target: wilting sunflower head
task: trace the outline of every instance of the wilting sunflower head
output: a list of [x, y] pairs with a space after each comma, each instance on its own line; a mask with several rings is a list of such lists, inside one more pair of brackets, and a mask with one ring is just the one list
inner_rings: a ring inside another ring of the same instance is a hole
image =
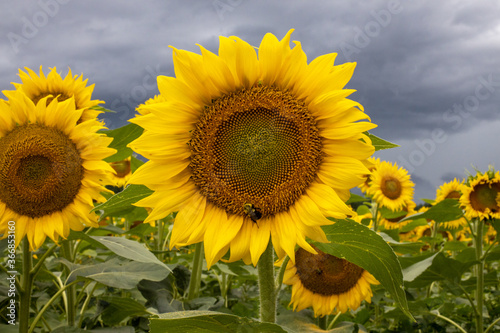
[[117, 187], [124, 187], [127, 182], [130, 178], [132, 174], [131, 163], [131, 156], [123, 160], [109, 163], [113, 170], [111, 177], [111, 179]]
[[109, 175], [112, 169], [103, 159], [114, 153], [113, 149], [107, 147], [112, 139], [95, 132], [103, 127], [100, 122], [91, 119], [77, 124], [83, 110], [75, 110], [75, 103], [72, 97], [60, 102], [55, 98], [47, 105], [47, 97], [41, 99], [36, 105], [22, 92], [11, 93], [8, 103], [0, 100], [0, 235], [7, 236], [8, 221], [15, 221], [16, 246], [26, 234], [33, 250], [41, 246], [47, 236], [56, 241], [59, 236], [67, 237], [70, 229], [82, 230], [85, 225], [97, 226], [96, 216], [89, 213], [93, 206], [93, 200], [105, 201], [100, 192], [105, 190], [104, 185], [109, 183]]
[[398, 168], [397, 162], [393, 164], [386, 161], [382, 161], [377, 166], [375, 170], [373, 170], [371, 178], [371, 185], [368, 190], [368, 194], [372, 195], [376, 202], [395, 211], [402, 209], [406, 201], [410, 201], [413, 199], [414, 183], [410, 180], [410, 176], [407, 171], [403, 167]]
[[291, 259], [287, 265], [283, 281], [284, 283], [292, 286], [292, 294], [291, 303], [294, 310], [299, 311], [312, 305], [316, 317], [339, 312], [345, 313], [349, 309], [356, 310], [363, 300], [371, 302], [372, 293], [370, 284], [378, 284], [377, 280], [368, 272], [362, 268], [345, 260], [325, 253], [314, 247], [318, 254], [313, 254], [301, 248], [297, 250], [294, 263]]
[[[369, 172], [363, 162], [374, 152], [374, 148], [363, 132], [375, 127], [359, 103], [345, 98], [354, 91], [343, 89], [353, 73], [354, 63], [333, 66], [336, 54], [324, 55], [308, 63], [300, 43], [290, 48], [290, 31], [280, 42], [273, 34], [266, 34], [258, 50], [237, 37], [220, 37], [219, 56], [200, 46], [201, 55], [173, 48], [173, 56], [176, 78], [158, 76], [158, 88], [165, 102], [143, 105], [144, 115], [130, 120], [146, 129], [141, 137], [129, 144], [134, 150], [150, 160], [133, 174], [130, 183], [144, 184], [156, 192], [139, 202], [137, 206], [154, 207], [147, 221], [161, 218], [173, 211], [178, 211], [172, 233], [170, 246], [180, 246], [204, 241], [206, 259], [209, 267], [230, 250], [230, 261], [242, 259], [246, 262], [256, 264], [271, 237], [279, 258], [286, 254], [294, 258], [296, 244], [311, 250], [304, 238], [325, 242], [326, 238], [320, 226], [333, 223], [325, 217], [343, 218], [354, 213], [345, 205], [350, 189], [362, 183]], [[244, 207], [252, 207], [262, 215], [256, 224]]]
[[[75, 105], [75, 109], [83, 109], [81, 116], [80, 122], [90, 119], [94, 119], [102, 112], [91, 108], [105, 102], [98, 100], [91, 100], [91, 96], [94, 88], [94, 84], [87, 86], [88, 79], [83, 80], [83, 75], [73, 75], [70, 68], [64, 80], [55, 67], [51, 68], [49, 74], [45, 76], [40, 65], [40, 74], [39, 76], [32, 70], [26, 67], [27, 73], [19, 69], [19, 73], [22, 83], [12, 83], [16, 89], [23, 92], [36, 104], [42, 99], [46, 97], [47, 105], [51, 102], [53, 98], [57, 98], [60, 102], [66, 100], [72, 97]], [[15, 91], [2, 91], [9, 98]]]
[[478, 172], [475, 177], [469, 179], [468, 185], [462, 188], [462, 194], [460, 198], [460, 203], [465, 209], [465, 216], [470, 219], [474, 218], [485, 219], [491, 218], [500, 219], [500, 171], [489, 170], [488, 172], [484, 173]]

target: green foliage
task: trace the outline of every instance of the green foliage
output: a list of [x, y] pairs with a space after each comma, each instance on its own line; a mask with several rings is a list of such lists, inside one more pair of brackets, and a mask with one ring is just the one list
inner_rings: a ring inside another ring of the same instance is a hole
[[132, 123], [116, 129], [112, 130], [107, 130], [101, 131], [108, 136], [113, 138], [113, 140], [109, 146], [110, 147], [116, 149], [117, 153], [105, 159], [105, 161], [110, 162], [114, 162], [123, 160], [132, 155], [133, 151], [127, 145], [131, 142], [139, 137], [143, 132], [143, 128], [135, 124]]
[[365, 134], [369, 137], [372, 142], [373, 146], [375, 147], [375, 151], [394, 148], [396, 147], [399, 147], [399, 145], [395, 144], [380, 138], [368, 132], [363, 133]]

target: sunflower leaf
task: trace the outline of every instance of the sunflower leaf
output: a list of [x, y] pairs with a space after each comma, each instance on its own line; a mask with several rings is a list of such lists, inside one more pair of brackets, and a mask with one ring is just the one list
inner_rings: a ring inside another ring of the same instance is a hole
[[368, 132], [364, 132], [364, 134], [368, 136], [372, 142], [372, 144], [375, 148], [375, 151], [393, 148], [397, 147], [401, 147], [398, 145], [380, 138]]
[[414, 220], [419, 218], [423, 218], [437, 222], [444, 222], [457, 220], [463, 216], [463, 211], [459, 206], [459, 202], [455, 199], [446, 199], [431, 207], [425, 212], [415, 214], [404, 218], [399, 222], [410, 220]]
[[364, 226], [355, 222], [347, 220], [338, 220], [335, 224], [322, 227], [330, 243], [322, 243], [314, 242], [314, 245], [322, 251], [334, 256], [345, 259], [361, 267], [371, 273], [392, 296], [401, 309], [408, 317], [413, 318], [409, 311], [405, 291], [403, 285], [403, 276], [401, 267], [398, 258], [392, 249], [383, 238], [376, 233]]
[[132, 155], [133, 152], [131, 148], [127, 147], [128, 144], [139, 137], [143, 132], [143, 128], [135, 124], [129, 124], [113, 130], [106, 130], [100, 131], [108, 136], [114, 138], [109, 147], [117, 150], [117, 153], [105, 159], [106, 162], [115, 162], [123, 160], [128, 157]]
[[127, 186], [124, 190], [116, 194], [111, 197], [105, 202], [101, 204], [95, 206], [92, 212], [100, 211], [101, 213], [100, 220], [108, 216], [123, 216], [128, 213], [135, 209], [145, 209], [133, 206], [133, 204], [142, 199], [152, 194], [154, 192], [143, 185], [136, 185], [132, 184]]
[[278, 325], [270, 323], [264, 323], [244, 317], [240, 317], [235, 315], [210, 311], [180, 311], [168, 313], [160, 314], [158, 318], [150, 318], [150, 333], [167, 332], [183, 333], [198, 332], [256, 332], [283, 333], [288, 332]]

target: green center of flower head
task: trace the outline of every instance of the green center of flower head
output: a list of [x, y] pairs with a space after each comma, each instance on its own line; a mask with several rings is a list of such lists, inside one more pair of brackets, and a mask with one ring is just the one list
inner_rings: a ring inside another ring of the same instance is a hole
[[268, 87], [257, 86], [247, 90], [242, 90], [220, 97], [205, 109], [192, 135], [191, 146], [191, 167], [195, 184], [200, 188], [200, 192], [211, 202], [229, 213], [244, 215], [244, 203], [249, 203], [260, 210], [264, 216], [287, 210], [315, 178], [321, 159], [321, 141], [313, 117], [303, 103], [287, 92]]
[[500, 192], [500, 183], [494, 183], [492, 184], [480, 184], [476, 185], [470, 195], [470, 201], [471, 205], [475, 210], [484, 212], [487, 209], [494, 213], [500, 211], [499, 204], [497, 200]]
[[296, 267], [298, 276], [303, 286], [311, 292], [327, 296], [335, 295], [339, 295], [348, 291], [354, 287], [359, 281], [364, 270], [360, 267], [347, 261], [325, 253], [315, 248], [319, 254], [315, 255], [301, 248], [296, 253]]
[[382, 182], [381, 190], [384, 195], [390, 199], [394, 200], [400, 197], [402, 189], [400, 181], [390, 176], [385, 178]]
[[82, 162], [77, 149], [71, 140], [62, 132], [53, 128], [37, 124], [29, 124], [17, 127], [0, 139], [0, 199], [8, 208], [16, 213], [34, 218], [44, 216], [63, 209], [72, 202], [80, 189], [83, 172]]

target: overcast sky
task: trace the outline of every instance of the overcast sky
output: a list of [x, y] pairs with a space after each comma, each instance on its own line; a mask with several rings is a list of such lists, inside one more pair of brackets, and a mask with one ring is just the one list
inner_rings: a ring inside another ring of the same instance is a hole
[[199, 52], [196, 42], [217, 53], [219, 35], [236, 35], [257, 47], [265, 33], [271, 32], [281, 39], [290, 28], [296, 28], [291, 39], [300, 40], [309, 60], [326, 53], [338, 52], [337, 64], [352, 61], [358, 62], [354, 75], [347, 87], [358, 90], [350, 97], [364, 104], [365, 110], [379, 127], [371, 131], [376, 135], [399, 144], [400, 148], [377, 152], [375, 156], [400, 164], [408, 169], [416, 185], [415, 198], [435, 198], [435, 189], [445, 181], [464, 177], [466, 169], [473, 172], [473, 166], [485, 171], [490, 163], [500, 169], [500, 1], [299, 1], [209, 0], [205, 1], [57, 0], [2, 1], [0, 5], [0, 90], [12, 89], [11, 82], [19, 82], [18, 68], [29, 67], [37, 71], [41, 64], [45, 68], [56, 66], [65, 76], [69, 66], [76, 75], [82, 73], [95, 87], [93, 98], [104, 100], [106, 107], [119, 111], [116, 115], [104, 117], [109, 128], [121, 127], [134, 113], [135, 106], [158, 93], [154, 77], [160, 74], [173, 76], [172, 51], [168, 46]]

